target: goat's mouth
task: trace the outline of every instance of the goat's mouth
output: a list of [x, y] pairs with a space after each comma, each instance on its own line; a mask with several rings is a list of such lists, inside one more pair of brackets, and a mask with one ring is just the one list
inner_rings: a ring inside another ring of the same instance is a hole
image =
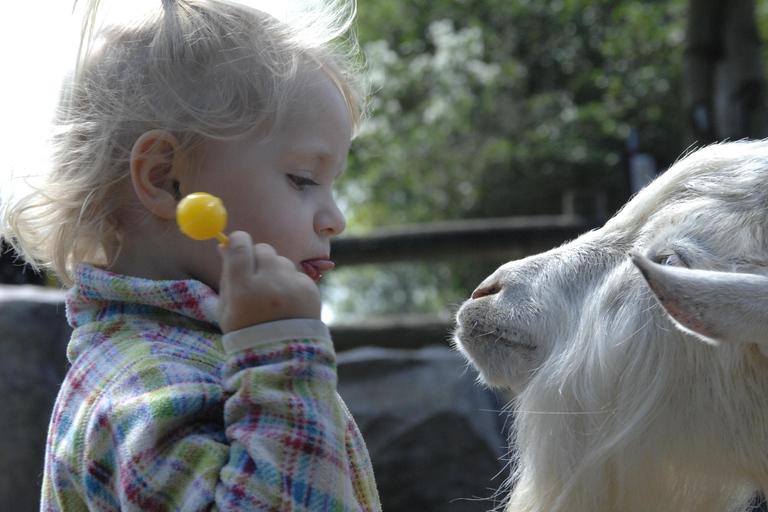
[[457, 338], [464, 345], [500, 345], [530, 351], [535, 351], [537, 347], [528, 334], [521, 330], [499, 326], [489, 326], [478, 321], [474, 321], [466, 325], [460, 325], [457, 330]]

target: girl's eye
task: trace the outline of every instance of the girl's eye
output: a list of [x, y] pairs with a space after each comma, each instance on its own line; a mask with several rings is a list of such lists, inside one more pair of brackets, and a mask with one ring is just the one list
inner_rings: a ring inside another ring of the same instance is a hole
[[299, 190], [304, 190], [305, 187], [310, 186], [316, 186], [319, 184], [313, 180], [309, 178], [292, 174], [288, 175], [293, 187]]

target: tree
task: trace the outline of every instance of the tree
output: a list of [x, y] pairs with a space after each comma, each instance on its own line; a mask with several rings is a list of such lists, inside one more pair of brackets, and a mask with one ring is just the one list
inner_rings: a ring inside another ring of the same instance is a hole
[[[561, 213], [563, 194], [569, 190], [587, 190], [607, 198], [608, 214], [620, 207], [629, 197], [624, 159], [627, 139], [634, 129], [640, 136], [640, 149], [652, 153], [662, 166], [672, 163], [686, 148], [681, 100], [681, 78], [686, 6], [683, 0], [656, 1], [560, 0], [533, 2], [526, 0], [359, 0], [359, 35], [368, 58], [375, 93], [372, 98], [373, 116], [354, 145], [348, 168], [340, 182], [339, 197], [349, 217], [349, 232], [357, 233], [383, 226], [446, 219]], [[501, 261], [481, 263], [353, 269], [329, 275], [329, 301], [340, 316], [435, 311], [468, 296], [475, 284]]]

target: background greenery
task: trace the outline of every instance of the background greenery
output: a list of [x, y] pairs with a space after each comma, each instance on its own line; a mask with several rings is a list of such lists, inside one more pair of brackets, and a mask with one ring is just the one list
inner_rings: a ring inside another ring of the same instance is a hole
[[[338, 196], [348, 218], [348, 234], [361, 234], [378, 227], [437, 220], [562, 213], [562, 198], [566, 191], [587, 191], [605, 196], [609, 215], [630, 197], [627, 166], [627, 144], [631, 136], [639, 136], [637, 150], [652, 154], [661, 170], [678, 158], [693, 141], [686, 141], [681, 86], [687, 8], [685, 0], [358, 0], [360, 40], [367, 54], [375, 94], [372, 99], [373, 116], [353, 146], [348, 169], [340, 181]], [[434, 313], [447, 315], [500, 261], [455, 264], [403, 264], [353, 267], [330, 273], [323, 290], [337, 322], [393, 313]], [[765, 33], [765, 1], [758, 2], [761, 27]]]

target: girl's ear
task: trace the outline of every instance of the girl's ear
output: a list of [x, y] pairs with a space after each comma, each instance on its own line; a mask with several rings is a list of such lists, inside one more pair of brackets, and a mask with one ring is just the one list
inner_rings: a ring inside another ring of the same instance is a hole
[[180, 199], [180, 182], [188, 165], [188, 161], [182, 154], [178, 139], [169, 132], [161, 130], [152, 130], [143, 134], [138, 138], [131, 151], [130, 166], [133, 188], [138, 198], [146, 208], [156, 215], [164, 219], [170, 219], [175, 218], [177, 204]]

